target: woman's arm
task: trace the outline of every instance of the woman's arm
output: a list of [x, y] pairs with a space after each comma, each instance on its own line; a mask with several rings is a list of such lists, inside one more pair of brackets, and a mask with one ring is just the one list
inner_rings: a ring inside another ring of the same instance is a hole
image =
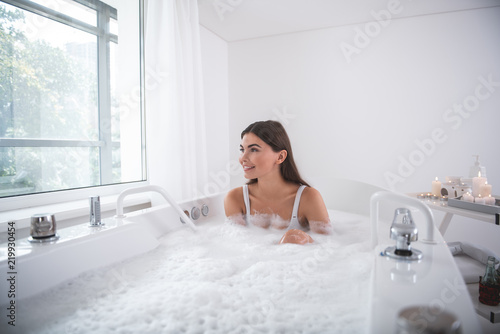
[[224, 204], [225, 214], [228, 220], [234, 223], [245, 226], [246, 222], [244, 218], [244, 205], [243, 192], [242, 187], [238, 187], [240, 188], [235, 188], [229, 191], [226, 195], [224, 199]]
[[325, 205], [322, 197], [319, 191], [310, 187], [306, 187], [302, 195], [300, 207], [301, 211], [300, 216], [305, 217], [309, 224], [311, 231], [317, 233], [326, 234], [330, 234], [332, 230], [332, 226], [330, 220], [327, 209]]

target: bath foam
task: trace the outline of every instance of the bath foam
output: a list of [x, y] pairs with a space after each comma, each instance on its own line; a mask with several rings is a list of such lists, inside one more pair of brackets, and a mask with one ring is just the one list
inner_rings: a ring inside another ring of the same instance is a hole
[[281, 229], [286, 229], [289, 224], [289, 221], [282, 219], [279, 215], [275, 214], [266, 214], [260, 213], [262, 214], [254, 214], [246, 217], [249, 221], [249, 225], [254, 225], [258, 227], [267, 227], [271, 226], [272, 228]]
[[145, 255], [96, 271], [89, 272], [29, 300], [19, 302], [16, 328], [6, 328], [2, 333], [198, 333], [253, 333], [257, 332], [290, 333], [367, 333], [369, 306], [369, 278], [373, 263], [373, 255], [370, 249], [370, 227], [368, 217], [331, 211], [333, 234], [329, 236], [312, 234], [315, 243], [306, 245], [278, 244], [283, 231], [252, 226], [246, 227], [222, 223], [223, 219], [199, 224], [197, 234], [188, 229], [178, 230], [162, 237], [160, 247]]

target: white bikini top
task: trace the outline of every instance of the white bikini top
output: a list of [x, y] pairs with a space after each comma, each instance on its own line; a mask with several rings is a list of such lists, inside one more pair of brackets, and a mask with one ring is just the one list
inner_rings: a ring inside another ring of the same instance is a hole
[[[297, 191], [292, 212], [292, 216], [290, 222], [290, 223], [287, 229], [289, 230], [292, 229], [299, 229], [303, 230], [304, 228], [300, 224], [297, 216], [298, 214], [298, 210], [302, 193], [306, 185], [301, 185]], [[243, 192], [244, 200], [246, 211], [246, 217], [250, 216], [250, 202], [248, 189], [248, 185], [244, 185], [243, 188]], [[248, 223], [248, 218], [247, 221]]]

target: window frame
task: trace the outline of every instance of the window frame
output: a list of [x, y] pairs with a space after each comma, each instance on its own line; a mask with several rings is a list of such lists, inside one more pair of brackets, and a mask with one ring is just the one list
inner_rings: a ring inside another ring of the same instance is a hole
[[[28, 0], [1, 0], [5, 3], [92, 34], [98, 37], [98, 49], [97, 54], [98, 72], [99, 140], [76, 140], [33, 138], [0, 138], [0, 147], [93, 147], [99, 149], [100, 185], [77, 188], [72, 188], [0, 197], [0, 212], [8, 211], [33, 206], [39, 206], [81, 199], [85, 196], [98, 194], [102, 196], [113, 195], [133, 186], [140, 186], [149, 183], [147, 177], [146, 151], [145, 100], [144, 84], [145, 80], [144, 27], [145, 18], [144, 11], [144, 0], [138, 0], [139, 8], [139, 21], [140, 83], [141, 91], [140, 96], [141, 130], [142, 150], [141, 154], [142, 166], [141, 180], [117, 183], [113, 183], [112, 174], [112, 150], [120, 146], [120, 141], [112, 141], [111, 131], [100, 131], [111, 123], [111, 99], [110, 54], [109, 42], [118, 42], [118, 36], [110, 31], [110, 19], [117, 19], [117, 10], [110, 6], [98, 0], [72, 0], [97, 11], [96, 27], [92, 25]], [[5, 176], [0, 179], [10, 178], [13, 176]]]

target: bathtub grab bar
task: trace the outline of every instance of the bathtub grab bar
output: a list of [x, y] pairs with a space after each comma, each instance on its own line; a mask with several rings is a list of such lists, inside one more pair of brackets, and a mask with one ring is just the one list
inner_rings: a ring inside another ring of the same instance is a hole
[[370, 215], [372, 230], [371, 229], [372, 239], [372, 248], [375, 248], [378, 243], [378, 221], [379, 209], [378, 205], [380, 201], [384, 200], [397, 202], [420, 209], [426, 219], [427, 225], [427, 237], [421, 242], [433, 244], [437, 242], [434, 239], [434, 221], [432, 212], [429, 207], [419, 200], [403, 195], [387, 191], [380, 191], [373, 194], [370, 199]]
[[162, 195], [167, 202], [175, 209], [180, 216], [184, 222], [186, 222], [193, 231], [196, 231], [196, 226], [193, 222], [173, 199], [165, 190], [159, 186], [153, 185], [144, 186], [135, 188], [130, 188], [125, 190], [120, 193], [117, 199], [116, 212], [116, 218], [124, 218], [125, 216], [123, 213], [123, 202], [125, 197], [131, 194], [153, 191], [158, 193]]

